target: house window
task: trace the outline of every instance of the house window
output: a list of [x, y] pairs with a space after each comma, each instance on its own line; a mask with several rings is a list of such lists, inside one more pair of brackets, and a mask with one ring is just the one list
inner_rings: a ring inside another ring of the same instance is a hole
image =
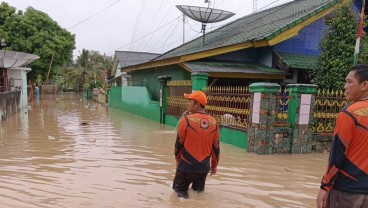
[[286, 75], [286, 79], [291, 80], [294, 78], [295, 71], [291, 69], [292, 70], [288, 70]]

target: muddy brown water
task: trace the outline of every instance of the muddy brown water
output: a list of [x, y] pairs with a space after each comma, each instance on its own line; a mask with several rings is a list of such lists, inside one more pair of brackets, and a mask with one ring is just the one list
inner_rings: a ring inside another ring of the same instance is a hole
[[81, 99], [73, 94], [50, 96], [31, 104], [29, 110], [17, 114], [1, 123], [0, 134], [0, 207], [11, 208], [75, 208], [79, 207], [98, 208], [142, 207], [257, 207], [265, 208], [283, 207], [314, 207], [321, 177], [326, 167], [327, 154], [291, 155], [272, 155], [262, 156], [248, 153], [244, 150], [233, 146], [221, 143], [221, 156], [217, 175], [208, 178], [205, 192], [200, 194], [189, 191], [189, 199], [178, 199], [171, 188], [175, 167], [173, 152], [175, 137], [174, 128], [159, 124], [123, 111]]

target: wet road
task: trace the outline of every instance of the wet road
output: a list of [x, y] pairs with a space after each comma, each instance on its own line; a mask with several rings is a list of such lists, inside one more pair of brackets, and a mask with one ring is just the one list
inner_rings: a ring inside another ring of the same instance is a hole
[[275, 155], [261, 156], [247, 153], [242, 149], [221, 143], [221, 156], [217, 175], [208, 178], [205, 192], [199, 194], [189, 191], [189, 200], [178, 199], [171, 188], [172, 180], [175, 173], [175, 163], [173, 153], [173, 148], [175, 137], [174, 129], [116, 109], [109, 109], [103, 105], [85, 101], [70, 94], [49, 97], [32, 104], [28, 111], [17, 114], [1, 123], [0, 134], [0, 207], [11, 208], [75, 208], [79, 207], [98, 208], [144, 207], [258, 207], [266, 208], [283, 207], [314, 207], [320, 180], [326, 166], [328, 154], [292, 155]]

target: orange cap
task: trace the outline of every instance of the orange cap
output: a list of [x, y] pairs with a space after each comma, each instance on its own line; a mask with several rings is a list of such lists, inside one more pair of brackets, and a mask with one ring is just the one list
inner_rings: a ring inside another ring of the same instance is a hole
[[184, 93], [184, 95], [187, 99], [191, 99], [194, 100], [203, 106], [205, 106], [207, 103], [207, 99], [206, 94], [201, 91], [195, 91], [190, 94], [188, 94]]

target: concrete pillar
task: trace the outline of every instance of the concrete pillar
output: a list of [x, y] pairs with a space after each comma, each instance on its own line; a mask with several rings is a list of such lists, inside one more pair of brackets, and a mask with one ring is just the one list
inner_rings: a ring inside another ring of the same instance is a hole
[[208, 74], [206, 73], [193, 73], [191, 74], [192, 84], [192, 91], [201, 90], [199, 91], [204, 91], [204, 90], [207, 86]]

